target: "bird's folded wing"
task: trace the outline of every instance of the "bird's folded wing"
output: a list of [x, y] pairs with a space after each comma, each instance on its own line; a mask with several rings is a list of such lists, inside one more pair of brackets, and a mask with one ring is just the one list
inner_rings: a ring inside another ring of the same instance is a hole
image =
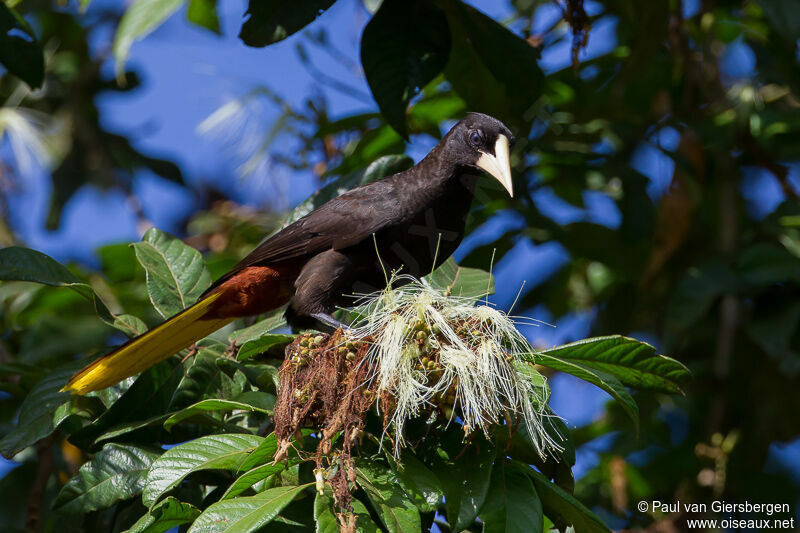
[[309, 257], [330, 249], [340, 250], [359, 244], [387, 226], [396, 222], [402, 215], [391, 184], [385, 180], [354, 189], [328, 202], [299, 220], [291, 224], [263, 242], [232, 269], [213, 284], [210, 291], [246, 268], [253, 266], [268, 266], [287, 261]]

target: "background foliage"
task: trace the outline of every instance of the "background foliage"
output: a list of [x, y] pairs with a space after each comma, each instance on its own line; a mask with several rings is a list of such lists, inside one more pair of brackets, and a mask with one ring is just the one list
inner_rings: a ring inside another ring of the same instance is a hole
[[[492, 234], [466, 252], [461, 265], [485, 269], [524, 244], [558, 243], [570, 259], [545, 282], [523, 291], [516, 306], [529, 314], [545, 309], [553, 319], [588, 312], [593, 336], [619, 333], [645, 337], [692, 369], [694, 378], [683, 397], [634, 392], [635, 403], [610, 404], [603, 417], [573, 431], [574, 446], [600, 449], [600, 461], [576, 482], [575, 497], [615, 527], [680, 528], [685, 516], [645, 515], [634, 510], [637, 500], [686, 501], [743, 500], [797, 503], [800, 484], [790, 465], [775, 461], [774, 449], [799, 438], [800, 423], [786, 408], [800, 404], [800, 356], [798, 350], [800, 246], [797, 170], [800, 123], [798, 51], [800, 16], [790, 0], [692, 2], [611, 0], [561, 3], [563, 17], [534, 32], [536, 14], [552, 2], [514, 0], [510, 19], [497, 21], [459, 0], [399, 2], [365, 2], [371, 16], [361, 39], [361, 61], [375, 104], [375, 113], [330, 117], [323, 98], [313, 97], [301, 108], [281, 101], [266, 88], [245, 96], [278, 102], [283, 114], [259, 146], [285, 167], [314, 172], [327, 186], [289, 215], [291, 219], [366, 177], [361, 170], [381, 156], [382, 173], [408, 165], [406, 139], [438, 138], [445, 126], [468, 110], [488, 112], [506, 122], [519, 138], [513, 157], [516, 197], [509, 200], [487, 189], [475, 204], [469, 228]], [[145, 246], [108, 245], [99, 250], [99, 267], [72, 266], [69, 274], [50, 264], [45, 283], [73, 287], [55, 291], [22, 280], [0, 284], [2, 303], [3, 451], [22, 464], [0, 480], [4, 520], [15, 527], [51, 528], [60, 517], [49, 509], [89, 511], [84, 526], [125, 528], [145, 510], [137, 498], [103, 512], [109, 501], [79, 499], [100, 478], [131, 488], [160, 451], [147, 446], [180, 443], [211, 430], [225, 431], [232, 404], [204, 404], [180, 420], [169, 409], [204, 402], [203, 384], [213, 383], [237, 409], [233, 422], [268, 424], [269, 399], [245, 388], [270, 386], [266, 375], [254, 377], [224, 358], [228, 339], [202, 346], [183, 373], [170, 371], [177, 360], [96, 397], [66, 404], [57, 387], [77, 366], [75, 354], [93, 354], [124, 337], [96, 318], [97, 293], [108, 306], [98, 314], [126, 334], [157, 322], [142, 270], [135, 265]], [[0, 62], [9, 72], [0, 81], [0, 131], [5, 137], [0, 184], [9, 192], [26, 177], [19, 143], [48, 160], [53, 185], [48, 224], [57, 227], [63, 206], [85, 185], [121, 190], [137, 205], [131, 182], [143, 168], [178, 184], [185, 180], [178, 165], [142, 152], [103, 121], [95, 101], [99, 95], [135, 89], [139, 78], [124, 65], [130, 49], [177, 10], [208, 31], [221, 31], [213, 1], [136, 1], [126, 8], [54, 8], [43, 2], [0, 2]], [[259, 213], [219, 199], [218, 193], [206, 196], [183, 229], [189, 243], [207, 253], [207, 280], [219, 274], [284, 219], [283, 213]], [[247, 46], [266, 46], [299, 32], [334, 2], [252, 1], [239, 36]], [[587, 61], [579, 52], [580, 45], [608, 20], [615, 20], [613, 45]], [[564, 69], [542, 70], [540, 52], [573, 41], [575, 64]], [[212, 495], [177, 493], [157, 504], [161, 516], [195, 516], [198, 510], [182, 504]], [[671, 161], [672, 174], [660, 183], [638, 162], [644, 150]], [[266, 325], [241, 333], [235, 344], [261, 352]], [[0, 243], [20, 244], [3, 195]], [[89, 42], [94, 30], [110, 27], [114, 30], [113, 45], [99, 50]], [[287, 152], [269, 144], [277, 131], [293, 134], [299, 144]], [[489, 478], [492, 487], [518, 483], [519, 472], [500, 470]], [[592, 206], [599, 196], [610, 206], [612, 217], [594, 217]], [[288, 502], [294, 495], [263, 486], [265, 497]], [[640, 428], [623, 419], [637, 403]], [[101, 67], [112, 53], [116, 79]], [[310, 35], [307, 40], [334, 48], [321, 34]], [[558, 216], [552, 206], [574, 206], [567, 216]], [[242, 465], [231, 461], [221, 469], [239, 473]], [[544, 503], [546, 498], [535, 475], [531, 482]], [[129, 464], [124, 473], [103, 466]]]

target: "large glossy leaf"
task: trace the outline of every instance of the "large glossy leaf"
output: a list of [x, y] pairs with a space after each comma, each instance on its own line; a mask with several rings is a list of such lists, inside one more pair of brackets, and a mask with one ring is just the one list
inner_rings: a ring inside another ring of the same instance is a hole
[[300, 3], [287, 0], [250, 0], [246, 14], [247, 18], [242, 26], [239, 36], [247, 46], [262, 47], [280, 41], [293, 34], [315, 20], [321, 13], [333, 4], [336, 0], [308, 0]]
[[536, 356], [536, 363], [573, 375], [602, 389], [618, 401], [633, 422], [637, 432], [639, 427], [638, 405], [622, 383], [614, 376], [584, 365], [584, 364], [554, 357], [546, 354], [540, 354]]
[[98, 316], [105, 322], [132, 337], [144, 332], [144, 325], [142, 321], [130, 315], [113, 315], [99, 297], [89, 285], [81, 281], [65, 267], [47, 255], [38, 251], [22, 247], [13, 246], [0, 249], [0, 281], [29, 281], [57, 287], [67, 287], [93, 302]]
[[357, 483], [366, 493], [386, 529], [391, 533], [401, 533], [409, 531], [419, 531], [421, 526], [419, 511], [404, 492], [401, 487], [393, 478], [393, 474], [387, 469], [366, 461], [357, 461], [356, 466]]
[[29, 24], [13, 9], [0, 1], [0, 63], [10, 72], [24, 81], [33, 89], [41, 87], [44, 77], [44, 60], [42, 48]]
[[121, 76], [124, 71], [124, 65], [132, 45], [136, 41], [145, 38], [183, 5], [184, 0], [136, 0], [126, 9], [117, 29], [113, 45], [113, 53], [116, 64], [117, 75]]
[[164, 499], [151, 509], [132, 525], [127, 533], [163, 533], [178, 526], [191, 522], [200, 515], [200, 510], [190, 504], [182, 502], [171, 496]]
[[236, 471], [253, 451], [265, 440], [261, 437], [248, 434], [226, 434], [205, 436], [169, 449], [153, 463], [147, 475], [145, 488], [143, 492], [143, 502], [148, 506], [152, 506], [164, 494], [175, 487], [187, 476], [193, 472], [202, 470], [217, 469]]
[[494, 466], [486, 499], [480, 511], [479, 515], [484, 525], [482, 533], [541, 533], [543, 528], [543, 519], [542, 504], [530, 478], [508, 466], [505, 460], [499, 459]]
[[460, 267], [451, 256], [428, 276], [424, 278], [431, 286], [449, 295], [478, 299], [494, 293], [494, 277], [486, 271], [474, 268]]
[[164, 318], [168, 318], [193, 304], [211, 284], [211, 278], [200, 253], [176, 238], [155, 228], [151, 228], [145, 234], [141, 242], [133, 244], [137, 259], [146, 271], [148, 293], [155, 308]]
[[224, 500], [211, 505], [196, 519], [189, 530], [190, 533], [244, 533], [257, 531], [277, 517], [281, 510], [289, 504], [294, 498], [311, 484], [295, 486], [285, 486], [268, 489], [254, 496]]
[[[540, 352], [551, 359], [555, 358], [578, 363], [584, 366], [593, 368], [614, 376], [625, 385], [639, 389], [670, 393], [681, 392], [681, 387], [687, 383], [691, 376], [687, 368], [677, 360], [655, 353], [655, 348], [648, 344], [631, 338], [616, 335], [611, 336], [592, 338], [545, 350]], [[535, 357], [537, 363], [548, 365], [536, 356]]]
[[316, 493], [314, 504], [314, 517], [316, 525], [315, 529], [316, 533], [339, 533], [340, 529], [340, 525], [333, 507], [333, 498], [330, 488], [326, 487], [323, 493]]
[[263, 464], [255, 467], [241, 474], [228, 488], [220, 499], [223, 500], [236, 497], [257, 483], [283, 471], [286, 467], [284, 461], [276, 464]]
[[450, 49], [450, 34], [446, 16], [434, 3], [423, 0], [384, 0], [380, 8], [364, 29], [361, 42], [361, 60], [366, 78], [379, 108], [389, 124], [402, 136], [407, 138], [406, 110], [410, 101], [419, 91], [439, 74], [446, 64]]
[[531, 109], [541, 94], [543, 83], [543, 74], [538, 65], [539, 52], [525, 40], [478, 10], [458, 0], [448, 0], [443, 2], [452, 34], [453, 46], [445, 74], [458, 94], [466, 101], [472, 110], [487, 113], [502, 120], [513, 129], [523, 128], [532, 118]]
[[131, 498], [142, 491], [146, 472], [159, 453], [139, 447], [116, 444], [108, 444], [88, 462], [81, 466], [79, 473], [64, 486], [55, 501], [54, 508], [61, 512], [78, 515], [109, 507], [118, 501]]
[[[169, 431], [173, 426], [186, 419], [202, 413], [221, 411], [231, 411], [258, 412], [266, 414], [271, 414], [271, 409], [266, 409], [261, 406], [236, 401], [219, 399], [208, 399], [196, 403], [170, 416], [164, 423], [164, 428]], [[274, 396], [273, 398], [273, 407], [274, 405]]]
[[527, 466], [520, 463], [514, 463], [516, 468], [531, 478], [541, 501], [545, 514], [555, 523], [560, 522], [572, 526], [576, 532], [587, 533], [610, 533], [610, 529], [593, 513], [571, 495], [552, 483], [540, 473]]

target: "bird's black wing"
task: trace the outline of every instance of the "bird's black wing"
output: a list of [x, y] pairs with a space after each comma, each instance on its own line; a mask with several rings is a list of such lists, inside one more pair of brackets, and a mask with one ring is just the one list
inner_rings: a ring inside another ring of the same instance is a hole
[[286, 227], [263, 242], [241, 261], [213, 284], [209, 291], [248, 267], [274, 265], [281, 262], [309, 257], [330, 249], [341, 250], [360, 243], [382, 229], [397, 222], [404, 215], [397, 199], [397, 193], [393, 182], [389, 180], [380, 180], [349, 191], [329, 201], [307, 215]]

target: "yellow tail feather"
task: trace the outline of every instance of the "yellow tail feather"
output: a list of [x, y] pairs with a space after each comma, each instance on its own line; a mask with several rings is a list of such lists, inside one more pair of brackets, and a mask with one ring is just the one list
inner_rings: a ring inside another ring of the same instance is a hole
[[151, 330], [129, 341], [114, 351], [96, 360], [75, 374], [61, 391], [68, 391], [81, 395], [110, 386], [124, 379], [153, 366], [234, 320], [234, 318], [225, 318], [203, 319], [213, 302], [219, 297], [221, 293], [212, 293], [192, 306]]

